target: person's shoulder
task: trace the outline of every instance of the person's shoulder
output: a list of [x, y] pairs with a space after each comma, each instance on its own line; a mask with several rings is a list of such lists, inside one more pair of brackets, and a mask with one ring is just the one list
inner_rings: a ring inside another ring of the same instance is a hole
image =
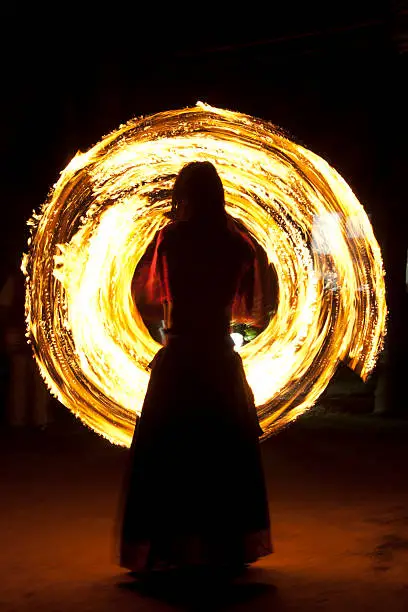
[[252, 238], [248, 234], [240, 225], [240, 224], [231, 217], [228, 221], [228, 229], [230, 233], [232, 239], [236, 246], [241, 252], [244, 255], [249, 258], [255, 257], [256, 251], [255, 246]]
[[178, 240], [177, 239], [180, 234], [180, 228], [178, 222], [172, 221], [162, 228], [157, 232], [157, 241], [158, 245], [164, 248]]

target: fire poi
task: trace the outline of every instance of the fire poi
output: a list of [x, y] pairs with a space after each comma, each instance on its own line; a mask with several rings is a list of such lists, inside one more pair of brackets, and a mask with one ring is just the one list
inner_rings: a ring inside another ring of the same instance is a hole
[[384, 271], [380, 249], [365, 210], [340, 174], [319, 156], [288, 138], [279, 128], [261, 119], [199, 103], [194, 107], [168, 111], [131, 120], [103, 138], [85, 153], [78, 153], [66, 167], [41, 208], [28, 222], [31, 227], [27, 253], [23, 255], [22, 269], [26, 276], [26, 332], [42, 375], [51, 393], [85, 424], [117, 445], [130, 446], [136, 415], [140, 413], [149, 378], [148, 365], [161, 345], [151, 336], [132, 297], [131, 284], [134, 270], [158, 230], [170, 221], [164, 214], [170, 209], [170, 194], [175, 175], [184, 164], [193, 160], [208, 160], [214, 163], [225, 187], [227, 212], [243, 223], [266, 253], [277, 274], [279, 289], [278, 308], [266, 328], [254, 340], [238, 348], [254, 395], [265, 439], [313, 406], [327, 386], [341, 361], [347, 363], [365, 381], [372, 370], [382, 347], [386, 323]]

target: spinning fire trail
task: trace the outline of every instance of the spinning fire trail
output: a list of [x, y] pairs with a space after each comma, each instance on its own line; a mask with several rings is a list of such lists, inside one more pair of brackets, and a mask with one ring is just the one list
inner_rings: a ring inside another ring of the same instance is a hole
[[277, 311], [262, 334], [239, 349], [266, 437], [310, 408], [321, 395], [342, 359], [365, 380], [374, 366], [383, 341], [386, 319], [384, 275], [380, 249], [365, 211], [341, 176], [320, 157], [286, 138], [275, 126], [263, 120], [199, 103], [195, 107], [161, 113], [132, 120], [104, 138], [86, 153], [78, 153], [62, 172], [39, 213], [30, 218], [31, 234], [22, 265], [26, 278], [26, 309], [27, 331], [38, 365], [50, 391], [88, 426], [114, 443], [129, 447], [136, 417], [140, 413], [149, 378], [148, 365], [161, 345], [151, 337], [131, 296], [131, 283], [134, 270], [156, 232], [166, 224], [174, 178], [184, 163], [194, 160], [208, 160], [214, 163], [224, 184], [228, 212], [243, 223], [265, 251], [278, 276], [279, 300]]

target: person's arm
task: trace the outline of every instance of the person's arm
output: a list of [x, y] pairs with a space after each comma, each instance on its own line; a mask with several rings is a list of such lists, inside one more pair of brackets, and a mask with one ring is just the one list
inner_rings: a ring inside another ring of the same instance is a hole
[[166, 331], [171, 325], [171, 319], [172, 303], [170, 297], [170, 291], [168, 277], [168, 272], [165, 248], [165, 241], [162, 229], [158, 234], [147, 283], [147, 294], [148, 300], [152, 303], [161, 303], [163, 310], [163, 319]]
[[152, 303], [159, 303], [163, 304], [168, 296], [168, 289], [167, 274], [164, 250], [164, 240], [163, 229], [158, 234], [152, 260], [149, 269], [146, 287], [146, 293], [148, 301]]
[[255, 325], [259, 325], [261, 318], [261, 306], [262, 302], [261, 295], [261, 287], [259, 269], [255, 248], [247, 241], [246, 252], [233, 305], [233, 310], [232, 317], [234, 321]]

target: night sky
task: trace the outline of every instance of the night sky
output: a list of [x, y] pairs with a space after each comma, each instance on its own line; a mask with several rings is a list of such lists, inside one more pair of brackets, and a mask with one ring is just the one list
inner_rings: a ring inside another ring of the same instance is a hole
[[147, 6], [151, 14], [143, 15], [136, 6], [113, 15], [96, 10], [94, 19], [86, 20], [72, 8], [65, 14], [40, 13], [36, 6], [30, 15], [19, 7], [4, 9], [3, 16], [2, 62], [2, 141], [3, 194], [1, 227], [3, 250], [1, 275], [3, 279], [11, 266], [18, 264], [28, 236], [25, 224], [33, 209], [38, 209], [60, 172], [78, 150], [87, 150], [104, 135], [132, 117], [193, 105], [197, 100], [262, 117], [284, 128], [292, 138], [323, 156], [341, 172], [372, 216], [376, 232], [381, 242], [384, 223], [384, 193], [389, 194], [390, 175], [403, 144], [391, 144], [391, 139], [402, 135], [401, 60], [391, 34], [395, 29], [395, 19], [388, 3], [353, 3], [349, 2], [322, 12], [308, 8], [301, 13], [292, 6], [269, 7], [267, 12], [255, 7], [244, 12], [236, 8], [231, 18], [222, 18], [209, 5], [195, 6], [168, 17]]

